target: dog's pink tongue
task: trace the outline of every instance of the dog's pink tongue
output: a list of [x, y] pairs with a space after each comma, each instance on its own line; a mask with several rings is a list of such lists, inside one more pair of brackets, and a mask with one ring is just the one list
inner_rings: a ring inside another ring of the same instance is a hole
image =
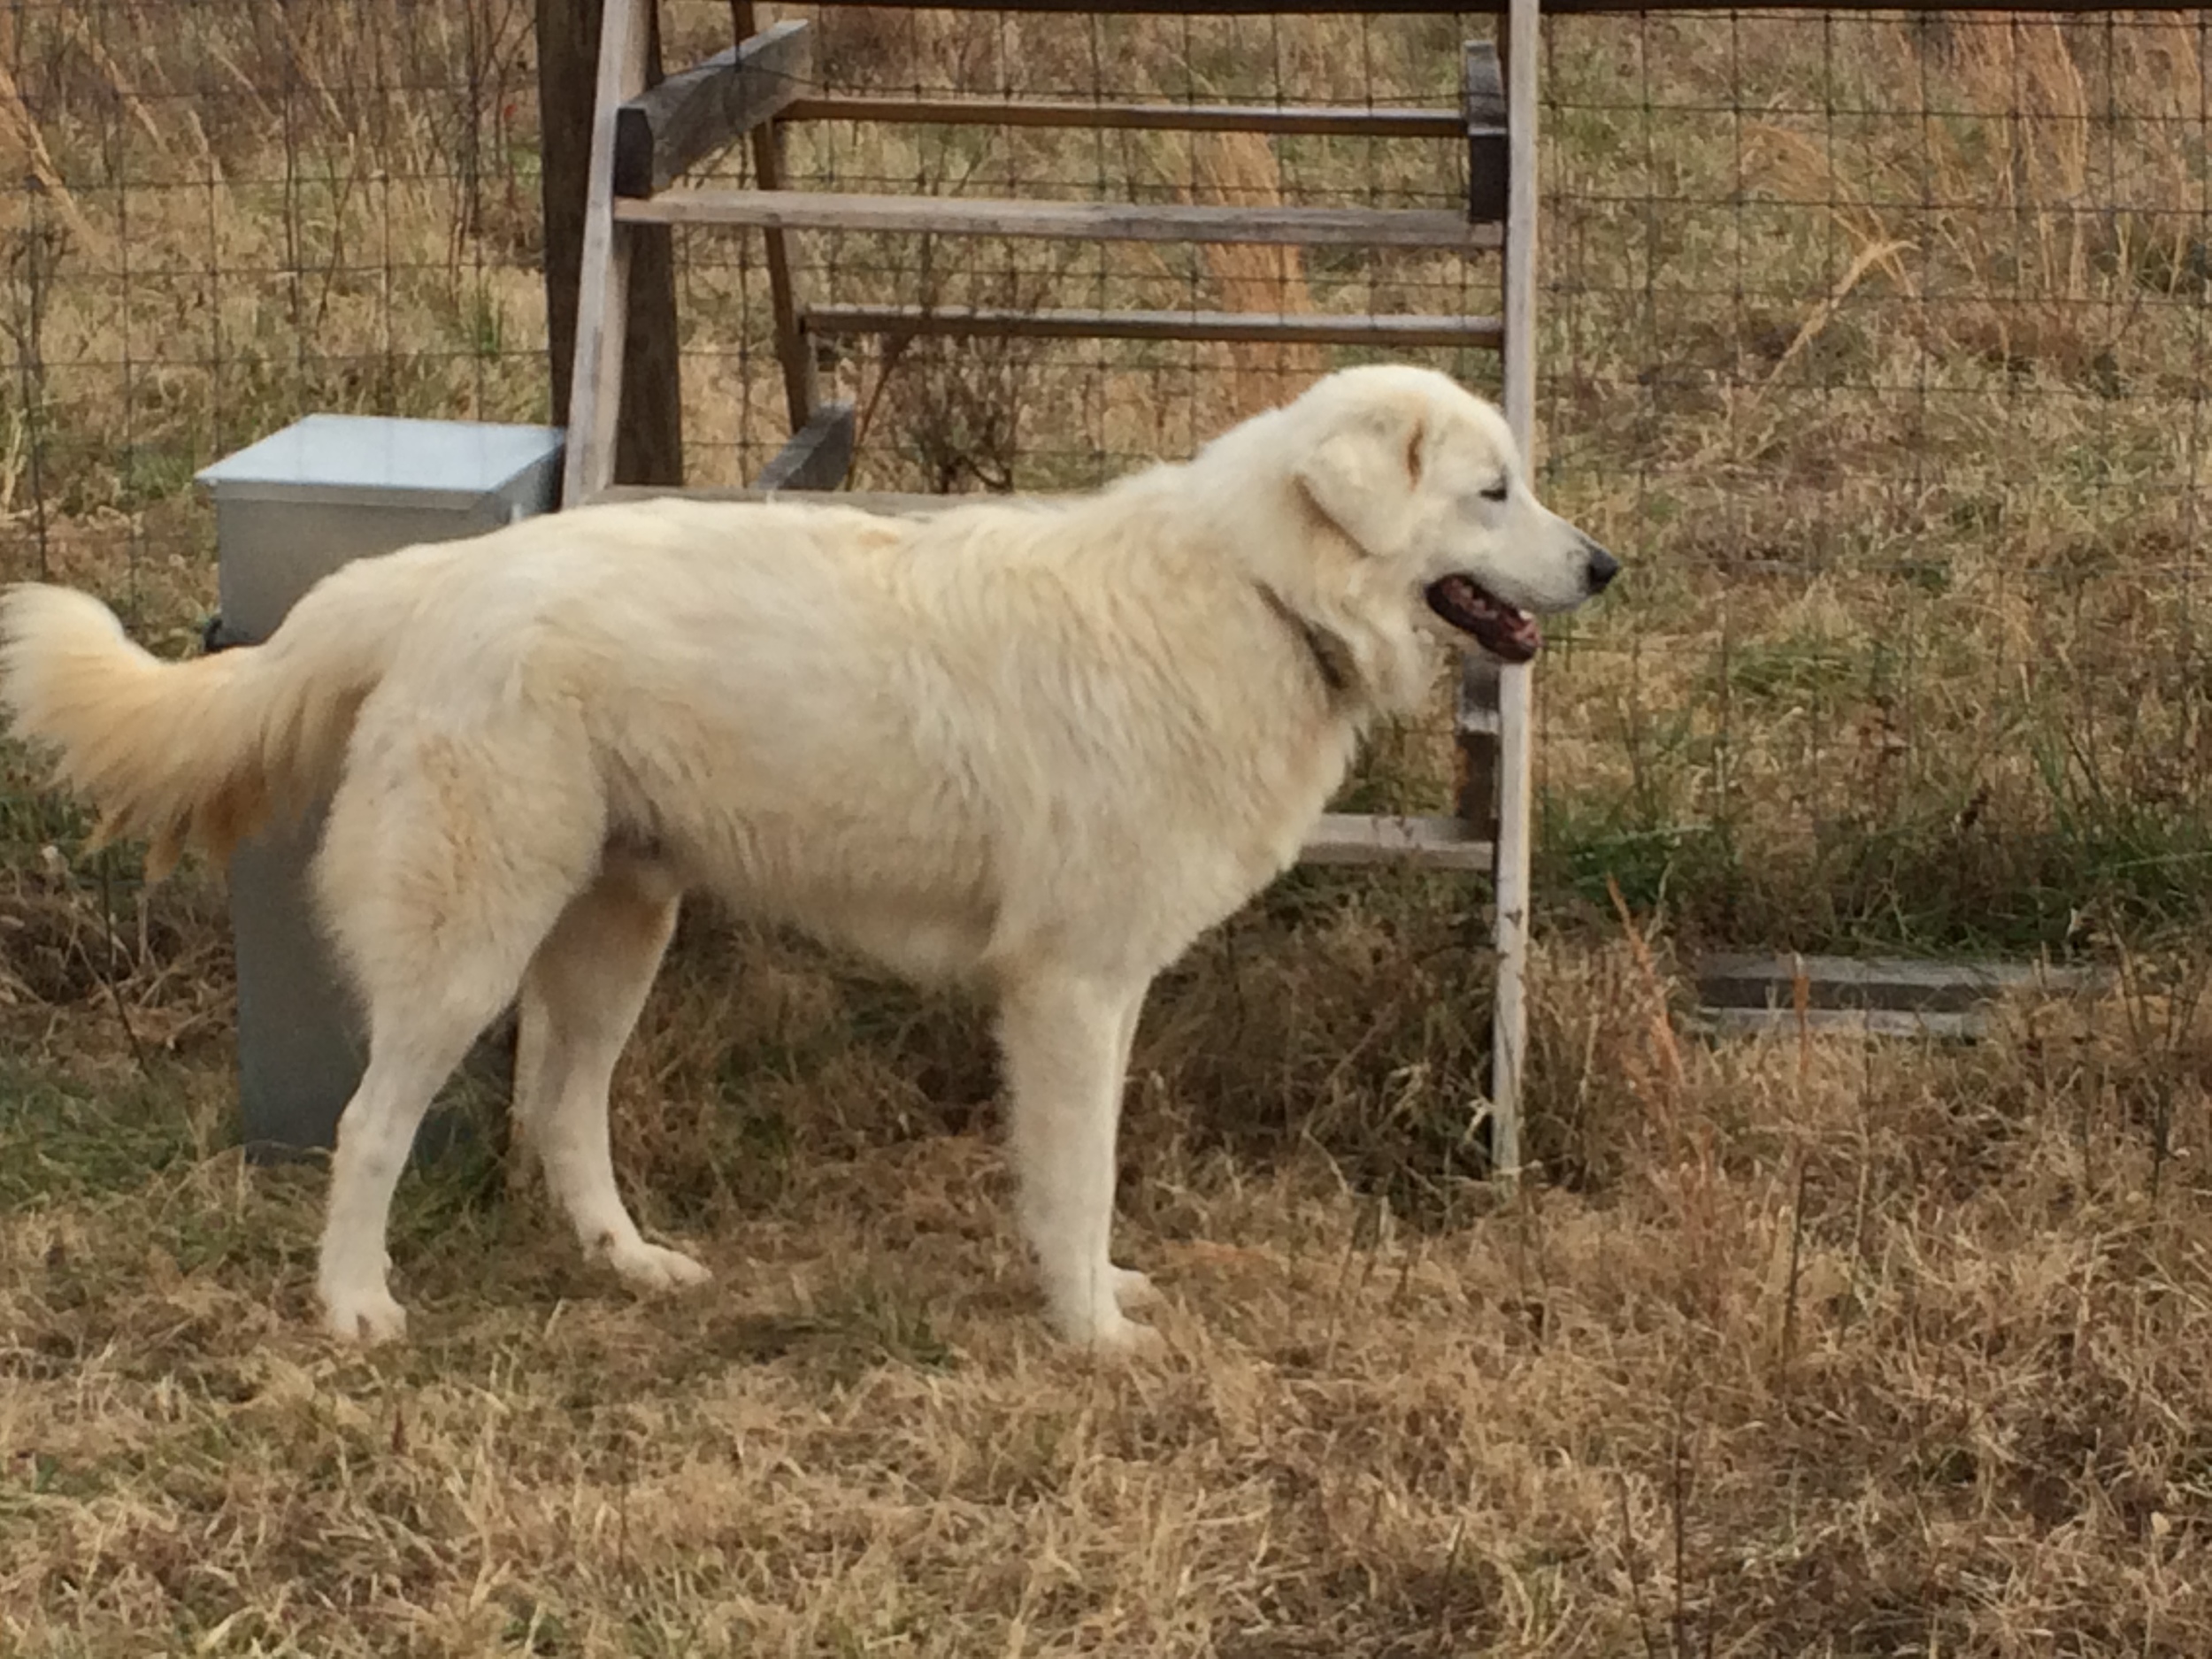
[[1525, 658], [1532, 658], [1541, 649], [1542, 635], [1540, 623], [1533, 615], [1516, 608], [1501, 606], [1501, 632], [1523, 654]]
[[1533, 615], [1501, 601], [1466, 577], [1455, 575], [1440, 580], [1428, 590], [1430, 606], [1455, 626], [1472, 635], [1486, 649], [1508, 663], [1528, 662], [1541, 649], [1541, 627]]

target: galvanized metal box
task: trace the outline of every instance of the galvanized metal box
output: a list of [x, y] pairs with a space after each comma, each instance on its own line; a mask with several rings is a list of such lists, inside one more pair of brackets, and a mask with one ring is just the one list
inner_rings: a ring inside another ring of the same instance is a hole
[[[415, 544], [471, 536], [556, 507], [564, 436], [558, 428], [322, 414], [309, 416], [202, 471], [196, 477], [211, 489], [217, 517], [221, 641], [249, 644], [267, 639], [313, 584], [349, 562]], [[366, 1044], [357, 1013], [313, 918], [306, 872], [323, 825], [320, 807], [296, 827], [273, 830], [240, 847], [229, 865], [230, 907], [237, 958], [239, 1083], [244, 1141], [250, 1155], [270, 1156], [332, 1147], [339, 1118], [363, 1071]]]

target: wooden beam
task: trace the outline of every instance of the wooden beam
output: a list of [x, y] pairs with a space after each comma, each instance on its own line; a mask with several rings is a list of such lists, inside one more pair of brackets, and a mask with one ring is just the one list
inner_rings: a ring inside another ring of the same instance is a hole
[[2118, 979], [2109, 968], [1996, 960], [1938, 961], [1890, 957], [1856, 958], [1757, 953], [1712, 953], [1697, 963], [1696, 978], [1701, 1004], [1690, 1022], [1717, 1035], [1793, 1036], [1799, 1028], [1794, 982], [1801, 972], [1806, 983], [1805, 1029], [1811, 1034], [1927, 1040], [1972, 1040], [1986, 1035], [1994, 1025], [1994, 1004], [2008, 996], [2075, 997], [2108, 993]]
[[1494, 852], [1489, 841], [1471, 836], [1466, 826], [1452, 817], [1325, 814], [1302, 849], [1301, 862], [1325, 864], [1404, 863], [1422, 867], [1478, 872], [1488, 871]]
[[1471, 225], [1459, 211], [1271, 205], [1201, 206], [765, 190], [699, 189], [672, 191], [651, 198], [617, 200], [616, 217], [624, 222], [768, 227], [781, 229], [1044, 238], [1101, 242], [1256, 243], [1281, 245], [1422, 248], [1475, 252], [1501, 246], [1500, 227]]
[[856, 426], [854, 405], [847, 401], [822, 405], [762, 471], [753, 488], [764, 495], [784, 490], [833, 491], [843, 482], [850, 468], [855, 446]]
[[1087, 102], [1073, 100], [885, 96], [840, 93], [796, 97], [781, 112], [785, 121], [841, 121], [1097, 129], [1238, 132], [1287, 135], [1453, 139], [1462, 135], [1463, 119], [1445, 111], [1340, 107], [1253, 106]]
[[1471, 650], [1462, 652], [1455, 699], [1454, 733], [1457, 757], [1457, 781], [1454, 802], [1458, 817], [1481, 836], [1494, 840], [1497, 833], [1501, 718], [1499, 705], [1500, 664], [1484, 652]]
[[601, 14], [578, 296], [574, 358], [566, 442], [563, 505], [572, 505], [582, 491], [612, 480], [625, 355], [632, 242], [612, 215], [614, 125], [621, 101], [641, 88], [649, 67], [648, 25], [654, 13], [653, 0], [605, 0]]
[[[1985, 1009], [1956, 1012], [1894, 1010], [1873, 1009], [1808, 1009], [1802, 1021], [1807, 1033], [1815, 1037], [1848, 1036], [1867, 1039], [1917, 1041], [1973, 1041], [1987, 1036], [1993, 1022]], [[1795, 1036], [1800, 1022], [1793, 1008], [1760, 1009], [1698, 1009], [1683, 1022], [1687, 1029], [1718, 1037], [1763, 1036], [1788, 1039]]]
[[[818, 392], [813, 359], [798, 324], [796, 287], [785, 234], [780, 228], [764, 227], [761, 239], [770, 285], [772, 311], [775, 326], [775, 348], [785, 384], [787, 418], [795, 437], [814, 416]], [[765, 191], [780, 191], [784, 186], [784, 143], [781, 126], [765, 123], [756, 126], [749, 135], [757, 188]], [[758, 34], [755, 0], [729, 0], [733, 25], [741, 40], [749, 40]]]
[[1860, 958], [1774, 953], [1714, 952], [1700, 957], [1695, 969], [1700, 1001], [1711, 1008], [1792, 1010], [1796, 977], [1801, 972], [1806, 981], [1808, 1007], [1817, 1010], [1868, 1009], [1918, 1012], [1969, 1010], [2008, 995], [2033, 992], [2055, 996], [2107, 991], [2117, 981], [2108, 968], [1985, 959], [1944, 961], [1890, 957]]
[[973, 307], [918, 308], [826, 303], [807, 308], [803, 323], [809, 333], [826, 337], [856, 335], [1047, 338], [1258, 342], [1393, 347], [1463, 346], [1497, 348], [1502, 330], [1496, 318], [1405, 315], [1271, 314], [1206, 311], [1016, 310]]
[[[1531, 844], [1532, 831], [1532, 665], [1506, 664], [1498, 670], [1499, 738], [1494, 926], [1495, 954], [1489, 1109], [1493, 1171], [1509, 1184], [1517, 1180], [1521, 1166], [1521, 1108], [1526, 1038], [1526, 974], [1531, 928]], [[1511, 12], [1500, 28], [1508, 103], [1508, 193], [1503, 279], [1504, 325], [1503, 411], [1519, 449], [1525, 478], [1533, 482], [1538, 199], [1538, 61], [1541, 42], [1539, 0], [1511, 0]]]
[[592, 98], [596, 89], [600, 6], [562, 0], [536, 0], [535, 19], [539, 100], [541, 111], [541, 188], [544, 243], [543, 278], [548, 319], [549, 373], [552, 424], [564, 427], [569, 420], [580, 267], [591, 151]]
[[615, 479], [626, 365], [635, 233], [617, 223], [613, 211], [613, 151], [616, 115], [621, 102], [641, 89], [649, 72], [654, 8], [651, 0], [608, 0], [598, 29], [598, 63], [592, 103], [591, 147], [584, 209], [563, 494], [563, 506], [572, 506]]
[[1469, 148], [1469, 218], [1475, 223], [1503, 222], [1508, 212], [1509, 145], [1506, 93], [1496, 45], [1489, 41], [1473, 41], [1464, 43], [1463, 90], [1464, 134]]
[[811, 74], [811, 29], [806, 20], [784, 21], [703, 62], [668, 78], [620, 106], [616, 129], [615, 192], [625, 196], [641, 196], [665, 188], [691, 166], [767, 120], [798, 96]]
[[[541, 106], [547, 113], [541, 137], [541, 204], [545, 233], [544, 280], [553, 424], [571, 425], [580, 283], [584, 250], [603, 7], [600, 0], [538, 0], [536, 21]], [[613, 477], [625, 482], [674, 484], [681, 480], [681, 409], [672, 234], [664, 227], [642, 227], [626, 233], [630, 245], [626, 327], [628, 345], [620, 360], [621, 417], [614, 448]], [[649, 27], [644, 75], [649, 83], [657, 72], [657, 44]]]

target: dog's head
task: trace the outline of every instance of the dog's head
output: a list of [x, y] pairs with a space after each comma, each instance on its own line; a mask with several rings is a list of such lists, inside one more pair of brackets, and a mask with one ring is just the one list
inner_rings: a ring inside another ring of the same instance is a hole
[[1528, 662], [1541, 647], [1538, 614], [1571, 610], [1605, 588], [1619, 569], [1616, 559], [1594, 541], [1540, 504], [1529, 491], [1511, 432], [1497, 410], [1441, 373], [1402, 365], [1348, 370], [1325, 378], [1278, 414], [1289, 444], [1291, 479], [1308, 510], [1340, 534], [1363, 568], [1345, 573], [1363, 610], [1402, 601], [1408, 618], [1432, 626], [1439, 621], [1509, 663]]

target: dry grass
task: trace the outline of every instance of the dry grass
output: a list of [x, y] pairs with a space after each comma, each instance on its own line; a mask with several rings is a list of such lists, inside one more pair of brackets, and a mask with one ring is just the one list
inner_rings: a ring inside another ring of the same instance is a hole
[[[149, 895], [127, 861], [71, 868], [81, 822], [0, 758], [0, 1654], [917, 1653], [2196, 1655], [2212, 1650], [2206, 1237], [2212, 1064], [2200, 950], [2157, 951], [2207, 916], [2206, 665], [2194, 616], [2207, 296], [2203, 35], [2177, 18], [2099, 25], [1818, 19], [1556, 21], [1548, 71], [1547, 488], [1634, 561], [1619, 598], [1564, 632], [1542, 678], [1545, 918], [1529, 1133], [1540, 1171], [1508, 1202], [1479, 1181], [1486, 968], [1454, 884], [1300, 874], [1196, 951], [1153, 1003], [1129, 1109], [1128, 1248], [1170, 1287], [1163, 1362], [1100, 1371], [1045, 1342], [1002, 1202], [989, 1049], [977, 1013], [695, 918], [618, 1081], [618, 1165], [653, 1225], [695, 1242], [720, 1275], [703, 1297], [643, 1305], [578, 1264], [540, 1199], [502, 1178], [495, 1133], [406, 1186], [395, 1255], [418, 1336], [403, 1354], [343, 1356], [314, 1336], [308, 1296], [319, 1176], [242, 1165], [229, 1104], [230, 983], [219, 894], [197, 873]], [[118, 3], [19, 7], [0, 19], [0, 161], [39, 183], [0, 231], [0, 577], [43, 572], [111, 595], [163, 649], [182, 650], [212, 585], [192, 468], [310, 407], [532, 419], [543, 411], [527, 8], [516, 0], [377, 0], [328, 9]], [[1073, 484], [1191, 442], [1324, 359], [1227, 350], [1008, 346], [855, 352], [830, 373], [868, 411], [867, 481], [948, 488]], [[826, 19], [827, 61], [850, 82], [1231, 97], [1452, 100], [1454, 21], [988, 19], [846, 10]], [[1700, 1041], [1680, 1030], [1672, 953], [1715, 934], [1740, 942], [2012, 943], [2125, 956], [2128, 988], [2103, 1005], [2020, 1010], [1999, 1040], [1968, 1049]], [[1449, 199], [1457, 148], [827, 130], [795, 147], [802, 175], [829, 182], [1189, 199]], [[807, 241], [808, 280], [852, 300], [1485, 311], [1486, 278], [1417, 259], [1171, 250], [915, 249]], [[783, 434], [759, 276], [742, 247], [686, 246], [686, 416], [702, 477], [754, 466]], [[1352, 803], [1434, 800], [1437, 732], [1386, 733]], [[672, 59], [726, 28], [725, 8], [671, 1]]]
[[[314, 1333], [309, 1296], [319, 1175], [242, 1168], [231, 1140], [220, 1020], [161, 1019], [164, 954], [119, 951], [142, 1071], [96, 976], [71, 1002], [15, 1006], [0, 1162], [0, 1647], [12, 1653], [772, 1653], [2200, 1655], [2212, 1639], [2212, 1455], [2204, 1427], [2212, 1323], [2203, 1289], [2212, 1048], [2199, 981], [2141, 970], [2108, 1005], [2022, 1010], [2000, 1040], [1976, 1049], [1701, 1042], [1677, 1033], [1665, 963], [1620, 940], [1550, 947], [1536, 1046], [1537, 1137], [1550, 1172], [1508, 1205], [1451, 1172], [1477, 1036], [1468, 966], [1434, 904], [1303, 881], [1201, 950], [1152, 1008], [1130, 1108], [1126, 1248], [1169, 1286], [1164, 1360], [1102, 1371], [1045, 1341], [1006, 1215], [983, 1032], [972, 1011], [857, 979], [793, 946], [695, 929], [619, 1080], [619, 1164], [652, 1225], [697, 1243], [720, 1277], [695, 1299], [641, 1304], [579, 1263], [544, 1203], [466, 1151], [404, 1188], [394, 1250], [417, 1333], [403, 1353], [344, 1356]], [[92, 893], [17, 908], [98, 932]]]

